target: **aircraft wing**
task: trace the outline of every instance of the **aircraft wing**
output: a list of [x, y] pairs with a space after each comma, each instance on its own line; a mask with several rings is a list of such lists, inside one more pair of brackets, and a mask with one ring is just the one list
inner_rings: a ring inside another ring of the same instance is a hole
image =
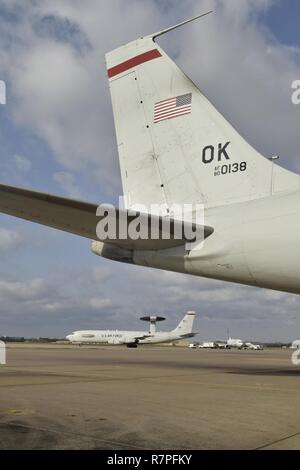
[[199, 333], [197, 332], [190, 332], [192, 333], [188, 333], [180, 335], [180, 336], [182, 339], [186, 338], [190, 338], [195, 336]]
[[143, 340], [154, 336], [150, 334], [145, 334], [145, 335], [133, 337], [131, 340], [124, 344], [139, 344], [137, 343], [141, 340]]
[[141, 336], [138, 337], [138, 336], [134, 338], [136, 340], [134, 341], [143, 340], [154, 336], [150, 334], [149, 335], [145, 335]]
[[[164, 237], [163, 217], [156, 216], [159, 228], [159, 239], [152, 240], [150, 235], [147, 240], [140, 239], [136, 240], [132, 240], [128, 237], [125, 239], [116, 238], [112, 239], [101, 239], [97, 237], [96, 230], [97, 225], [101, 218], [95, 214], [99, 204], [94, 204], [25, 189], [11, 186], [0, 185], [0, 212], [60, 230], [84, 237], [93, 240], [99, 240], [109, 244], [113, 244], [131, 250], [154, 250], [170, 248], [184, 244], [188, 241], [183, 237], [179, 240], [175, 238], [177, 224], [182, 226], [184, 222], [173, 219], [170, 220], [170, 230], [171, 236], [169, 240]], [[135, 216], [125, 210], [115, 209], [118, 226], [121, 217], [127, 217], [127, 230], [131, 221], [135, 219], [138, 213], [134, 212]], [[204, 237], [210, 236], [213, 232], [213, 228], [204, 226], [203, 229]], [[139, 214], [143, 223], [148, 223], [150, 219], [150, 214]], [[195, 224], [190, 225], [195, 228]]]

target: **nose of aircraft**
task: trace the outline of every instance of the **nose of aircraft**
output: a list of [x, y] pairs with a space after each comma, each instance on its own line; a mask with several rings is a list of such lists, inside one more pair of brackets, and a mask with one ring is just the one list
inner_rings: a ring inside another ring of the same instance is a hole
[[73, 338], [73, 335], [67, 335], [66, 337], [66, 341], [67, 340], [71, 342]]

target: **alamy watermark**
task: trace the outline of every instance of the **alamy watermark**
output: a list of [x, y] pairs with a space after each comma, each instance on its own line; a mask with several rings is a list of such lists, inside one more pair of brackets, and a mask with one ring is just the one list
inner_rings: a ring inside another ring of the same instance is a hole
[[292, 87], [291, 87], [293, 91], [291, 99], [293, 104], [296, 105], [300, 105], [300, 80], [296, 80], [292, 82]]
[[291, 359], [293, 365], [296, 366], [300, 366], [300, 348], [297, 348], [293, 353]]
[[[170, 206], [157, 204], [145, 205], [131, 205], [129, 209], [116, 209], [113, 205], [103, 204], [97, 208], [96, 214], [99, 219], [96, 229], [98, 239], [105, 242], [107, 240], [129, 240], [133, 241], [142, 240], [173, 240], [183, 241], [186, 245], [186, 250], [191, 250], [196, 247], [200, 249], [205, 237], [204, 218], [204, 206], [201, 204], [174, 204]], [[119, 208], [128, 207], [126, 198], [122, 197], [119, 200]]]
[[5, 105], [6, 103], [6, 83], [2, 80], [0, 80], [0, 105]]
[[6, 346], [4, 342], [2, 341], [0, 341], [0, 365], [5, 365], [6, 363]]

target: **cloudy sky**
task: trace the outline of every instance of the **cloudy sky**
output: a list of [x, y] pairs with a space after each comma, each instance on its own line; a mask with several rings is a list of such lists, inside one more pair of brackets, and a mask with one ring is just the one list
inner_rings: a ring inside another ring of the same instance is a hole
[[[300, 5], [298, 0], [112, 0], [25, 0], [0, 0], [0, 79], [7, 83], [7, 106], [0, 105], [0, 179], [2, 183], [17, 185], [96, 202], [117, 202], [121, 187], [112, 113], [104, 60], [104, 53], [144, 34], [156, 31], [186, 18], [213, 8], [215, 15], [166, 36], [159, 42], [250, 143], [265, 155], [281, 155], [281, 166], [300, 172], [299, 135], [300, 107], [291, 103], [291, 83], [300, 77], [300, 38], [299, 27]], [[62, 336], [76, 329], [89, 328], [141, 328], [139, 317], [146, 314], [166, 315], [165, 328], [174, 326], [186, 310], [194, 309], [198, 314], [196, 327], [202, 339], [224, 338], [228, 327], [232, 335], [246, 339], [287, 341], [300, 337], [300, 297], [110, 262], [91, 254], [89, 241], [0, 215], [0, 335], [45, 336]]]

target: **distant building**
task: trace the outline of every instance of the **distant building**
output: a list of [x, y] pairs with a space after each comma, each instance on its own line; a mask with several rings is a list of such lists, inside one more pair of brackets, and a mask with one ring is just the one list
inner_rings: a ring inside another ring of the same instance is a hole
[[3, 337], [4, 336], [0, 337], [0, 341], [1, 340], [5, 342], [24, 342], [25, 340], [25, 338], [23, 337], [13, 337], [5, 336]]

